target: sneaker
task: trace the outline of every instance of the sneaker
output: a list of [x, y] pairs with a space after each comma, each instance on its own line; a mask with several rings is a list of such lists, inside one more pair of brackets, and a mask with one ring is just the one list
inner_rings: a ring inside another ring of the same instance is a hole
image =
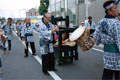
[[53, 71], [57, 72], [59, 70], [55, 69], [49, 69], [49, 71]]
[[31, 55], [35, 56], [38, 54], [35, 53]]
[[12, 51], [8, 51], [8, 53], [12, 53]]
[[51, 75], [47, 72], [42, 72], [47, 76]]

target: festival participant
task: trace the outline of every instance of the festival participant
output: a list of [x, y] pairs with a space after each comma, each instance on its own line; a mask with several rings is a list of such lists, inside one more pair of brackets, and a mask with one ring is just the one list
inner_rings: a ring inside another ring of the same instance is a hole
[[96, 43], [97, 45], [102, 44], [104, 45], [104, 68], [103, 73], [102, 80], [114, 80], [113, 78], [115, 78], [115, 80], [119, 80], [120, 80], [120, 21], [114, 18], [117, 17], [118, 17], [118, 11], [119, 13], [117, 5], [119, 2], [119, 0], [115, 1], [116, 0], [109, 0], [107, 1], [103, 4], [103, 5], [106, 14], [104, 18], [100, 20], [99, 25], [98, 23], [98, 28], [95, 30], [94, 37], [96, 41]]
[[30, 18], [28, 17], [26, 17], [25, 22], [25, 24], [23, 25], [21, 33], [22, 41], [25, 41], [26, 48], [25, 49], [25, 57], [24, 55], [25, 58], [28, 57], [28, 49], [29, 43], [30, 43], [32, 51], [32, 55], [36, 56], [35, 43], [34, 43], [33, 30], [35, 29], [36, 31], [36, 26], [30, 22]]
[[[7, 37], [8, 47], [8, 52], [11, 53], [12, 52], [11, 49], [11, 45], [12, 47], [11, 43], [13, 35], [12, 36], [12, 31], [14, 31], [14, 25], [11, 23], [13, 22], [12, 18], [8, 18], [8, 19], [7, 23], [6, 23], [2, 25], [2, 29], [3, 29], [5, 34], [8, 38]], [[6, 52], [6, 46], [4, 44], [3, 54], [7, 53]]]

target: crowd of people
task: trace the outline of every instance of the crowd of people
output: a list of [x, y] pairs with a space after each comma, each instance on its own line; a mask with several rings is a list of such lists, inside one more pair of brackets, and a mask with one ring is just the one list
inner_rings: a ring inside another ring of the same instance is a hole
[[[20, 39], [25, 42], [26, 47], [25, 48], [25, 58], [28, 57], [28, 47], [30, 43], [33, 57], [37, 55], [35, 48], [35, 45], [33, 35], [33, 31], [36, 30], [39, 34], [40, 42], [40, 51], [42, 58], [42, 69], [43, 73], [47, 75], [49, 74], [48, 71], [57, 71], [57, 69], [55, 67], [55, 62], [53, 45], [52, 40], [53, 42], [53, 38], [52, 34], [56, 34], [59, 28], [59, 26], [57, 26], [51, 23], [51, 14], [49, 13], [45, 13], [39, 26], [37, 26], [34, 24], [30, 22], [30, 17], [26, 17], [26, 18], [22, 23], [19, 19], [14, 25], [12, 22], [12, 18], [8, 18], [7, 22], [6, 22], [1, 25], [0, 26], [0, 32], [2, 32], [2, 30], [7, 37], [6, 42], [4, 45], [0, 37], [0, 51], [4, 54], [5, 54], [7, 49], [7, 44], [8, 46], [8, 52], [11, 53], [12, 53], [12, 48], [11, 50], [12, 42], [11, 44], [13, 34], [12, 33], [14, 30], [20, 38]], [[105, 8], [105, 14], [106, 14], [104, 18], [100, 20], [100, 21], [97, 26], [90, 15], [87, 21], [83, 21], [79, 27], [82, 27], [95, 29], [95, 31], [93, 37], [95, 39], [96, 43], [96, 45], [103, 44], [104, 46], [104, 67], [102, 80], [112, 80], [113, 78], [113, 76], [115, 76], [115, 80], [120, 80], [120, 24], [119, 19], [120, 21], [120, 16], [117, 5], [119, 2], [119, 0], [116, 1], [112, 0], [107, 0], [103, 5], [104, 10]], [[0, 60], [0, 67], [2, 67], [1, 61], [1, 57]], [[70, 26], [72, 27], [73, 25], [71, 24]], [[1, 33], [0, 35], [1, 37]]]
[[[47, 75], [49, 73], [46, 71], [56, 71], [55, 67], [54, 52], [52, 41], [52, 34], [56, 34], [54, 33], [58, 31], [58, 26], [53, 25], [50, 21], [51, 21], [51, 14], [49, 13], [45, 13], [39, 26], [38, 26], [35, 24], [31, 23], [30, 18], [31, 17], [26, 17], [24, 21], [18, 20], [13, 25], [13, 21], [12, 18], [8, 18], [6, 22], [5, 22], [1, 25], [0, 26], [0, 31], [5, 33], [3, 34], [7, 36], [7, 37], [4, 44], [2, 43], [2, 39], [0, 39], [1, 45], [0, 43], [1, 47], [0, 45], [1, 52], [2, 54], [6, 54], [7, 47], [8, 49], [8, 53], [12, 53], [12, 48], [11, 50], [12, 42], [11, 44], [13, 37], [13, 32], [15, 32], [20, 39], [25, 42], [25, 47], [26, 45], [24, 52], [25, 50], [25, 56], [23, 57], [27, 58], [28, 56], [28, 48], [29, 44], [30, 44], [32, 52], [32, 55], [35, 56], [38, 54], [36, 52], [34, 40], [33, 33], [34, 30], [38, 32], [40, 37], [40, 50], [41, 48], [40, 52], [42, 57], [42, 69], [43, 73]], [[0, 61], [1, 63], [1, 59]], [[42, 27], [39, 27], [40, 26]]]

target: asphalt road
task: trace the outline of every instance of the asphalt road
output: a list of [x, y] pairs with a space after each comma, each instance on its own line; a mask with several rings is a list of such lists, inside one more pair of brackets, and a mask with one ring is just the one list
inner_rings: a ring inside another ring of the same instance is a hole
[[[41, 66], [41, 65], [35, 57], [33, 57], [29, 52], [29, 56], [28, 58], [24, 58], [24, 47], [20, 40], [14, 35], [13, 37], [12, 46], [12, 53], [7, 53], [3, 55], [2, 56], [3, 70], [2, 80], [52, 80], [56, 79], [51, 76], [46, 76], [42, 73]], [[79, 59], [78, 61], [74, 61], [72, 64], [68, 63], [61, 65], [57, 65], [56, 63], [56, 67], [58, 70], [58, 72], [55, 72], [58, 77], [62, 80], [101, 80], [103, 68], [103, 52], [98, 51], [94, 50], [90, 50], [89, 52], [85, 53], [81, 52], [79, 46], [78, 48], [79, 55]], [[34, 33], [34, 37], [36, 49], [39, 58], [41, 57], [40, 55], [39, 38], [38, 34], [36, 33]], [[103, 48], [95, 47], [96, 48], [101, 50]], [[51, 75], [55, 76], [52, 74], [51, 74]]]

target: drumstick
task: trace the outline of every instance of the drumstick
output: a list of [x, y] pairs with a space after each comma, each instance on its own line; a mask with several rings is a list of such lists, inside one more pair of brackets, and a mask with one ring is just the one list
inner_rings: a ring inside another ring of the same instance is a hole
[[24, 45], [25, 49], [27, 49], [25, 41], [22, 41], [22, 42]]

